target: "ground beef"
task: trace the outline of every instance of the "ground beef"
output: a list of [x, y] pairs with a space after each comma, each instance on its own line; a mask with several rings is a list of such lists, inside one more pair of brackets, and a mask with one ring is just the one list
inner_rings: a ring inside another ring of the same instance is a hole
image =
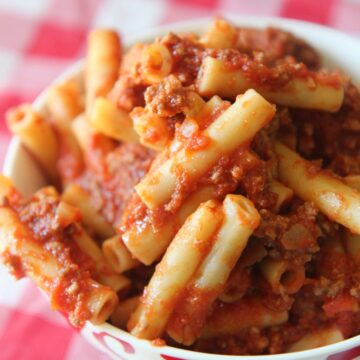
[[[323, 159], [322, 166], [329, 169], [342, 176], [360, 173], [360, 94], [357, 88], [351, 83], [347, 83], [345, 87], [345, 95], [343, 105], [339, 111], [335, 113], [330, 113], [319, 111], [299, 109], [289, 109], [288, 117], [290, 123], [296, 128], [297, 138], [296, 150], [303, 156], [310, 160], [319, 159]], [[280, 125], [280, 132], [285, 133], [284, 125]]]
[[168, 48], [172, 56], [173, 65], [172, 68], [172, 72], [184, 85], [188, 85], [192, 84], [197, 76], [204, 54], [204, 48], [199, 43], [195, 37], [190, 35], [188, 36], [179, 36], [169, 32], [160, 42]]
[[152, 112], [162, 117], [171, 117], [180, 113], [189, 108], [189, 89], [183, 87], [179, 79], [174, 76], [175, 75], [170, 75], [163, 80], [159, 83], [148, 87], [145, 93], [145, 100]]
[[77, 181], [83, 188], [89, 192], [93, 205], [105, 218], [109, 222], [114, 225], [120, 221], [124, 208], [134, 192], [134, 187], [146, 173], [151, 163], [154, 156], [153, 152], [146, 148], [138, 144], [124, 143], [111, 152], [106, 155], [104, 159], [105, 167], [102, 172], [96, 172], [87, 170]]
[[257, 50], [265, 53], [266, 60], [270, 65], [277, 62], [289, 61], [289, 57], [293, 57], [298, 62], [302, 62], [307, 65], [310, 69], [317, 69], [320, 64], [320, 58], [316, 51], [308, 44], [304, 41], [287, 32], [276, 28], [269, 27], [264, 30], [260, 30], [252, 28], [238, 28], [238, 35], [237, 48], [242, 52], [250, 54]]

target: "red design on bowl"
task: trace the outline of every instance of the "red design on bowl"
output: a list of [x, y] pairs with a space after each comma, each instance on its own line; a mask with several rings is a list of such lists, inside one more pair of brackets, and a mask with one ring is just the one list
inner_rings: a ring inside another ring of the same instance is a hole
[[119, 354], [114, 352], [114, 350], [110, 347], [108, 345], [105, 340], [106, 337], [109, 337], [113, 339], [119, 343], [127, 354], [131, 354], [135, 353], [135, 350], [133, 346], [127, 342], [112, 335], [106, 332], [101, 332], [99, 333], [93, 332], [94, 337], [101, 345], [105, 347], [115, 355], [119, 358], [124, 360]]
[[356, 358], [356, 357], [360, 355], [360, 346], [348, 350], [332, 355], [331, 355], [326, 359], [329, 360], [352, 360]]
[[179, 358], [166, 355], [161, 354], [161, 357], [166, 360], [186, 360], [184, 359]]

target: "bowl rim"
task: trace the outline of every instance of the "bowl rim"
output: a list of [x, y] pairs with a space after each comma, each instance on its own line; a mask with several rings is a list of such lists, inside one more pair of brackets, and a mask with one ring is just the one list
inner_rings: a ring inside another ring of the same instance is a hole
[[[268, 358], [272, 360], [297, 360], [334, 354], [360, 346], [360, 334], [333, 344], [298, 352], [269, 355], [225, 355], [200, 352], [178, 348], [166, 345], [158, 346], [152, 345], [151, 341], [137, 338], [126, 331], [107, 323], [95, 326], [87, 322], [84, 328], [80, 331], [88, 341], [93, 342], [86, 332], [97, 333], [104, 332], [114, 336], [118, 336], [143, 350], [155, 353], [195, 360], [216, 360], [229, 360], [234, 359], [247, 360]], [[355, 51], [360, 53], [360, 41], [356, 37], [346, 34], [325, 26], [305, 21], [273, 16], [260, 16], [250, 15], [238, 16], [223, 12], [220, 16], [238, 25], [262, 28], [268, 26], [272, 26], [289, 31], [311, 43], [302, 33], [304, 30], [314, 32], [320, 36], [335, 39], [349, 46], [354, 47]], [[214, 17], [205, 17], [176, 22], [145, 29], [140, 33], [126, 36], [123, 46], [127, 47], [137, 42], [147, 42], [170, 31], [179, 32], [198, 32], [207, 27]], [[43, 107], [46, 94], [50, 86], [80, 74], [84, 66], [84, 59], [77, 61], [63, 72], [38, 95], [32, 104], [38, 111]], [[14, 165], [18, 159], [19, 150], [22, 146], [18, 138], [12, 137], [4, 159], [3, 174], [12, 178]], [[357, 85], [360, 81], [360, 76], [354, 81]]]

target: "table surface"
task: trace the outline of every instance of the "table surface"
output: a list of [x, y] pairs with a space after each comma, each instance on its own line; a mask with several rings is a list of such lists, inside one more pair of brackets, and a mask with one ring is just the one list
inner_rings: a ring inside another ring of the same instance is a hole
[[[104, 26], [118, 29], [125, 38], [127, 34], [142, 33], [145, 29], [161, 24], [201, 17], [219, 15], [227, 13], [245, 15], [279, 16], [307, 20], [337, 29], [360, 38], [360, 0], [172, 0], [4, 0], [0, 0], [0, 165], [2, 164], [10, 138], [9, 134], [5, 126], [4, 115], [6, 109], [22, 102], [30, 102], [59, 74], [77, 59], [84, 55], [86, 33], [90, 28]], [[48, 303], [31, 282], [25, 279], [16, 283], [0, 265], [0, 360], [17, 360], [108, 359], [106, 355], [100, 353], [84, 341], [76, 330], [71, 327], [62, 316], [50, 310]]]

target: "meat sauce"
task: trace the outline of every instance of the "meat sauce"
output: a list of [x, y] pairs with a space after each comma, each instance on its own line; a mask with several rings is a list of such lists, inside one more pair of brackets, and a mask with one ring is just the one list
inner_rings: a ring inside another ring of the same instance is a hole
[[331, 86], [338, 89], [342, 84], [341, 77], [339, 73], [316, 72], [311, 71], [304, 63], [298, 63], [286, 62], [270, 67], [265, 64], [263, 58], [253, 58], [236, 50], [229, 49], [223, 50], [212, 50], [208, 51], [208, 55], [222, 61], [226, 70], [231, 71], [240, 70], [247, 80], [254, 84], [264, 87], [269, 91], [275, 91], [281, 89], [294, 78], [306, 80], [308, 86], [314, 88], [318, 84]]
[[76, 180], [90, 195], [93, 206], [101, 213], [108, 222], [115, 225], [119, 223], [126, 205], [130, 199], [134, 191], [134, 187], [145, 174], [150, 166], [154, 156], [153, 152], [139, 145], [133, 144], [121, 144], [112, 151], [102, 155], [101, 160], [104, 166], [97, 171], [88, 169]]
[[[73, 238], [77, 230], [75, 224], [81, 220], [80, 212], [75, 213], [71, 223], [62, 223], [56, 213], [59, 202], [58, 196], [52, 195], [53, 191], [50, 187], [46, 195], [40, 192], [25, 200], [20, 197], [11, 197], [8, 205], [16, 211], [22, 224], [26, 225], [32, 237], [26, 237], [25, 242], [32, 241], [41, 245], [47, 253], [51, 254], [61, 266], [62, 272], [53, 278], [43, 278], [42, 283], [43, 290], [50, 294], [50, 299], [52, 307], [68, 314], [70, 322], [77, 327], [81, 327], [90, 316], [88, 305], [88, 299], [92, 289], [90, 285], [95, 271], [95, 264], [77, 245]], [[25, 276], [22, 259], [7, 252], [3, 261], [12, 269], [12, 273], [18, 277]], [[36, 268], [32, 265], [31, 272], [38, 272]], [[38, 277], [43, 275], [39, 269], [39, 273], [33, 276]]]
[[[256, 161], [246, 157], [243, 148], [223, 157], [203, 176], [195, 184], [182, 173], [177, 180], [177, 185], [170, 202], [154, 210], [149, 210], [134, 191], [134, 187], [147, 173], [155, 156], [153, 152], [138, 144], [113, 143], [107, 150], [90, 152], [84, 171], [71, 170], [71, 174], [65, 173], [64, 180], [71, 177], [90, 194], [93, 206], [121, 233], [135, 227], [140, 230], [150, 218], [155, 230], [177, 211], [185, 199], [195, 190], [204, 185], [215, 185], [219, 201], [228, 193], [239, 193], [248, 197], [256, 206], [261, 216], [261, 221], [250, 240], [249, 246], [255, 242], [262, 249], [260, 258], [246, 264], [241, 257], [230, 276], [226, 289], [230, 296], [239, 293], [239, 301], [253, 297], [260, 298], [261, 305], [275, 312], [289, 311], [289, 322], [265, 328], [254, 326], [244, 329], [237, 334], [197, 340], [189, 349], [201, 351], [235, 355], [252, 354], [272, 354], [284, 352], [293, 343], [312, 330], [323, 326], [336, 325], [346, 338], [360, 333], [360, 269], [347, 254], [344, 242], [346, 229], [323, 216], [312, 202], [305, 202], [295, 197], [279, 214], [273, 210], [278, 196], [270, 190], [270, 185], [277, 172], [277, 159], [273, 147], [273, 139], [278, 138], [304, 157], [341, 176], [360, 174], [360, 94], [354, 85], [338, 73], [315, 72], [320, 66], [319, 56], [308, 44], [285, 32], [270, 28], [263, 31], [243, 28], [238, 30], [238, 44], [236, 49], [219, 50], [205, 49], [195, 36], [169, 34], [159, 41], [170, 50], [173, 62], [171, 74], [164, 82], [148, 87], [124, 70], [109, 97], [120, 108], [130, 111], [136, 106], [148, 106], [155, 114], [168, 118], [174, 133], [174, 149], [169, 149], [169, 153], [152, 166], [160, 166], [172, 152], [183, 148], [190, 153], [209, 146], [209, 139], [201, 137], [201, 131], [217, 118], [230, 104], [225, 102], [198, 127], [193, 128], [184, 120], [188, 102], [188, 93], [195, 90], [201, 64], [206, 55], [223, 61], [228, 70], [241, 70], [248, 79], [271, 90], [280, 89], [293, 78], [309, 79], [316, 83], [338, 87], [346, 80], [344, 104], [338, 112], [331, 114], [326, 112], [278, 107], [276, 116], [270, 125], [258, 133], [248, 150], [256, 155]], [[266, 257], [276, 260], [286, 260], [305, 268], [305, 283], [296, 294], [275, 293], [261, 274], [259, 262]], [[59, 235], [51, 231], [53, 225], [46, 214], [52, 212], [52, 204], [45, 204], [50, 208], [42, 208], [38, 203], [34, 209], [21, 210], [21, 220], [46, 241]], [[76, 275], [86, 277], [92, 270], [85, 257], [81, 262], [83, 270]], [[213, 313], [227, 305], [220, 295], [214, 306]], [[64, 253], [64, 267], [72, 256], [78, 251], [72, 247], [70, 253]], [[72, 299], [56, 299], [57, 303], [66, 308]], [[179, 346], [170, 339], [166, 338], [167, 344]], [[146, 272], [150, 268], [140, 268], [133, 271]], [[71, 227], [60, 231], [72, 231]], [[62, 159], [66, 164], [66, 155]]]

